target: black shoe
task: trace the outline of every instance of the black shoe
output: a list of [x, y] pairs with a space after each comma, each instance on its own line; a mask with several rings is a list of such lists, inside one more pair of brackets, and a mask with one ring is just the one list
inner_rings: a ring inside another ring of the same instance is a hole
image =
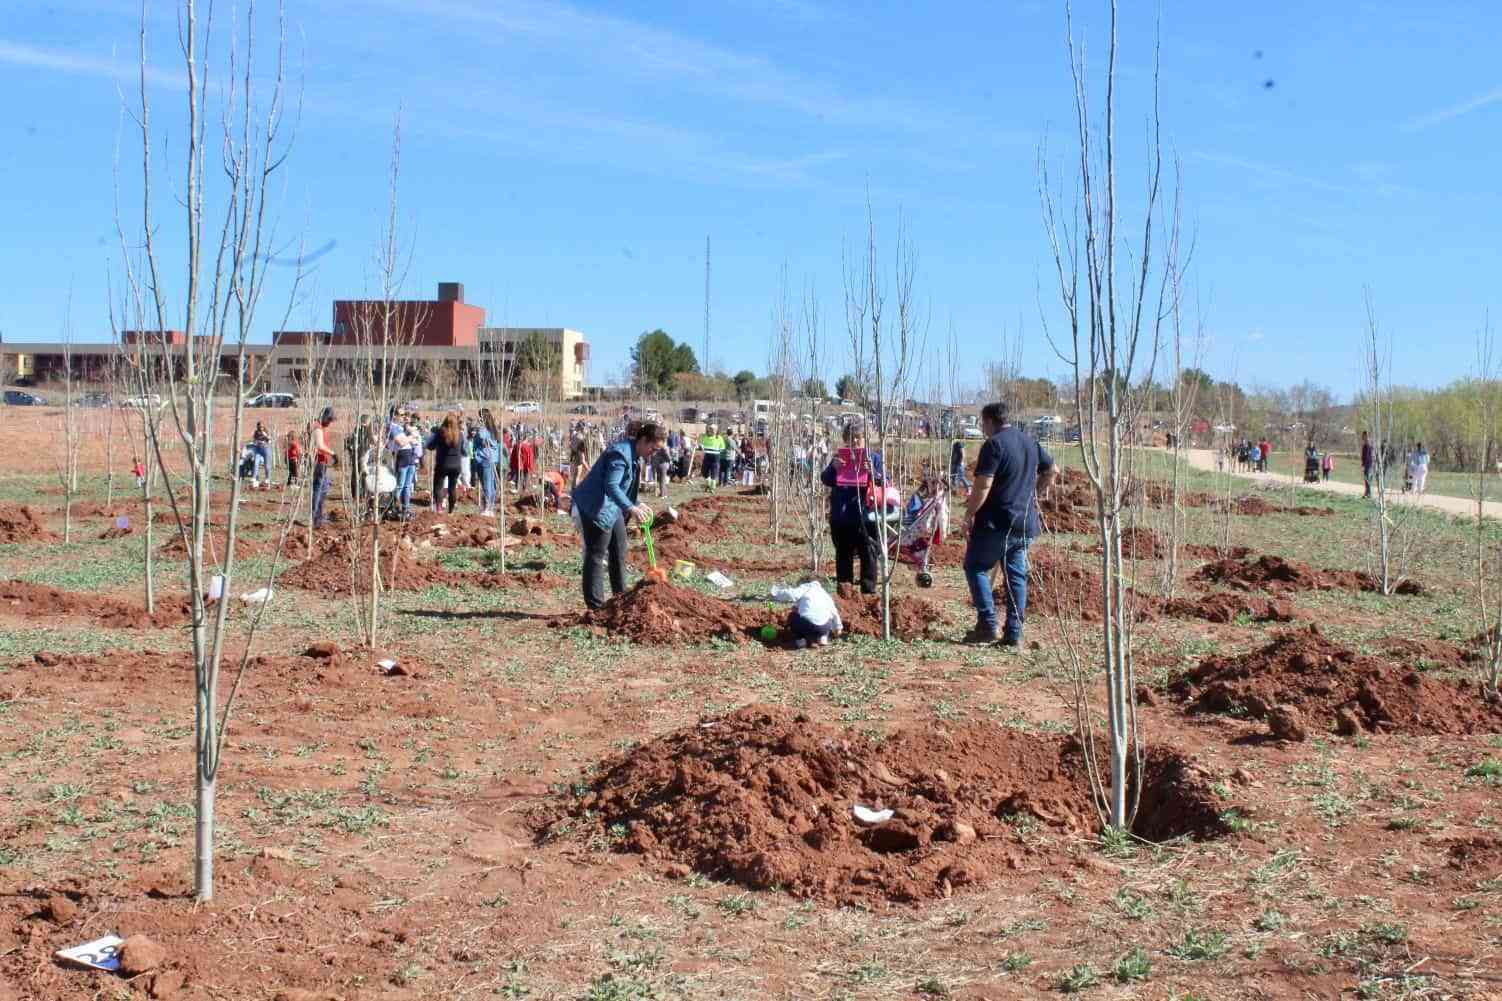
[[1013, 636], [1003, 635], [999, 641], [999, 645], [1004, 648], [1015, 650], [1020, 650], [1021, 646], [1021, 640], [1020, 636]]
[[995, 643], [1000, 640], [1001, 636], [994, 625], [978, 624], [962, 637], [962, 642], [966, 644], [978, 645]]

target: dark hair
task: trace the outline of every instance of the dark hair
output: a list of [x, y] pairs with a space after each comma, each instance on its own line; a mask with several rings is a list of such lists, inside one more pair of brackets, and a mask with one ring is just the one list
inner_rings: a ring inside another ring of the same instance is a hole
[[639, 442], [645, 440], [652, 443], [661, 443], [664, 439], [663, 427], [655, 422], [642, 422], [630, 433], [633, 440]]
[[443, 442], [450, 448], [457, 447], [461, 442], [461, 433], [457, 416], [453, 413], [449, 413], [444, 419], [441, 428], [441, 434]]
[[865, 426], [863, 421], [850, 421], [845, 424], [842, 431], [842, 438], [847, 443], [853, 440], [856, 435], [865, 436]]
[[1004, 402], [993, 402], [982, 407], [980, 414], [981, 419], [999, 425], [1006, 425], [1009, 415], [1009, 405]]
[[332, 423], [335, 419], [335, 414], [332, 406], [326, 406], [321, 413], [318, 420], [321, 425], [326, 426]]

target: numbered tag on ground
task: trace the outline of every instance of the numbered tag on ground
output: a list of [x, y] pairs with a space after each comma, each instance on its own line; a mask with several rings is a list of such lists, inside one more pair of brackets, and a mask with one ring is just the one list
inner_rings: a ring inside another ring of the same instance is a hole
[[59, 950], [55, 954], [57, 958], [74, 965], [111, 972], [118, 971], [120, 964], [118, 951], [123, 939], [112, 933], [95, 940], [76, 946]]

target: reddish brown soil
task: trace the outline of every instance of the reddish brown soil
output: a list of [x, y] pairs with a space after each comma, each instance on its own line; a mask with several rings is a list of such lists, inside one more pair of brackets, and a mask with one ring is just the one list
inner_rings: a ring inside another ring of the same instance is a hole
[[[1300, 562], [1264, 554], [1255, 560], [1223, 559], [1204, 565], [1190, 579], [1200, 582], [1217, 584], [1242, 590], [1262, 589], [1276, 593], [1311, 590], [1345, 590], [1378, 591], [1378, 583], [1372, 575], [1359, 571], [1320, 570]], [[1415, 581], [1407, 580], [1398, 585], [1397, 594], [1416, 595], [1424, 593], [1422, 586]]]
[[[1130, 486], [1125, 492], [1128, 503], [1143, 499], [1152, 506], [1161, 507], [1170, 504], [1172, 500], [1172, 486], [1158, 481], [1138, 481]], [[1179, 495], [1179, 504], [1185, 508], [1193, 508], [1213, 506], [1218, 502], [1213, 494], [1195, 491], [1189, 491], [1181, 489]]]
[[[892, 636], [902, 640], [912, 640], [927, 635], [932, 628], [945, 620], [941, 609], [925, 599], [908, 595], [893, 594], [891, 606], [891, 618]], [[847, 633], [879, 637], [882, 635], [882, 616], [879, 596], [874, 595], [843, 597], [835, 594], [834, 598]]]
[[1455, 644], [1440, 640], [1423, 638], [1391, 637], [1385, 641], [1383, 650], [1384, 656], [1405, 667], [1429, 667], [1438, 666], [1457, 671], [1470, 669], [1480, 657], [1477, 650], [1464, 648]]
[[134, 535], [134, 528], [129, 526], [123, 527], [116, 525], [108, 528], [99, 534], [98, 538], [102, 540], [116, 540]]
[[[1132, 526], [1122, 530], [1121, 542], [1123, 558], [1129, 560], [1137, 560], [1160, 559], [1167, 553], [1167, 548], [1159, 535], [1151, 529], [1144, 526]], [[1092, 548], [1085, 550], [1097, 554], [1103, 553], [1103, 545], [1097, 542]]]
[[1307, 628], [1282, 632], [1263, 648], [1243, 655], [1210, 657], [1169, 686], [1169, 695], [1198, 712], [1239, 712], [1263, 720], [1273, 706], [1288, 705], [1301, 714], [1314, 732], [1390, 732], [1412, 734], [1502, 733], [1502, 704], [1485, 701], [1477, 687], [1465, 679], [1455, 682], [1426, 675], [1377, 658], [1358, 654], [1327, 639], [1313, 624]]
[[746, 640], [754, 638], [765, 625], [781, 626], [786, 614], [759, 606], [732, 602], [707, 596], [699, 592], [671, 584], [644, 580], [625, 593], [611, 599], [600, 609], [555, 619], [556, 625], [581, 625], [599, 630], [607, 635], [624, 638], [634, 643], [660, 645], [700, 644], [716, 638]]
[[1251, 554], [1251, 548], [1243, 546], [1234, 546], [1227, 548], [1209, 544], [1186, 543], [1182, 548], [1184, 555], [1196, 559], [1215, 561], [1224, 559], [1239, 560], [1244, 559]]
[[[1076, 745], [1066, 739], [1022, 733], [988, 724], [969, 724], [947, 732], [930, 727], [898, 731], [879, 744], [778, 707], [751, 705], [649, 742], [603, 765], [589, 792], [565, 808], [597, 831], [624, 831], [619, 850], [635, 853], [670, 874], [685, 875], [691, 870], [758, 889], [773, 889], [830, 902], [876, 906], [944, 897], [965, 886], [980, 886], [1053, 861], [1046, 850], [1031, 846], [1007, 820], [1023, 814], [1057, 830], [1083, 836], [1099, 826]], [[1148, 839], [1220, 833], [1222, 810], [1206, 777], [1177, 752], [1151, 749], [1137, 832]], [[866, 828], [851, 815], [854, 804], [896, 811], [891, 822]]]
[[1196, 618], [1219, 624], [1229, 624], [1244, 616], [1254, 622], [1292, 622], [1296, 616], [1292, 605], [1288, 600], [1234, 592], [1215, 592], [1196, 598], [1174, 598], [1161, 604], [1163, 614], [1184, 618]]
[[1235, 514], [1251, 516], [1261, 516], [1277, 514], [1291, 514], [1303, 516], [1332, 516], [1336, 513], [1333, 508], [1301, 505], [1293, 507], [1271, 503], [1258, 496], [1247, 495], [1238, 497], [1219, 505]]
[[1478, 882], [1502, 877], [1502, 839], [1479, 836], [1454, 839], [1447, 844], [1446, 851], [1449, 867], [1463, 874], [1467, 881]]
[[[278, 575], [278, 583], [315, 592], [332, 597], [349, 595], [354, 592], [368, 593], [370, 582], [368, 546], [362, 542], [358, 551], [358, 570], [354, 572], [347, 542], [336, 545], [331, 545], [317, 555]], [[454, 583], [464, 577], [433, 562], [416, 559], [410, 548], [401, 546], [392, 538], [382, 544], [380, 567], [382, 584], [387, 589], [416, 590], [434, 585]]]
[[191, 620], [191, 603], [186, 596], [157, 597], [155, 613], [149, 616], [141, 605], [109, 597], [79, 592], [64, 591], [41, 585], [16, 581], [0, 582], [0, 613], [27, 618], [65, 616], [85, 618], [100, 626], [117, 629], [167, 628], [184, 624]]
[[9, 544], [20, 543], [52, 542], [57, 540], [57, 536], [49, 530], [30, 506], [5, 503], [0, 505], [0, 542]]
[[[1086, 566], [1047, 546], [1035, 546], [1030, 550], [1027, 599], [1027, 610], [1030, 615], [1040, 614], [1093, 622], [1101, 620], [1104, 589], [1102, 575], [1093, 567]], [[1156, 597], [1133, 591], [1130, 595], [1136, 621], [1146, 621], [1157, 617], [1160, 603]], [[998, 603], [1004, 601], [1004, 576], [998, 575], [995, 598]]]

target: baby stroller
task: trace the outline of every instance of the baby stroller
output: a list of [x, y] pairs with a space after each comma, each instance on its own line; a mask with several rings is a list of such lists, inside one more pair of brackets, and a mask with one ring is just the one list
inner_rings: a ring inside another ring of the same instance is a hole
[[932, 587], [933, 579], [930, 569], [930, 560], [933, 548], [944, 541], [947, 518], [947, 490], [941, 479], [935, 478], [928, 481], [927, 499], [906, 519], [898, 536], [897, 559], [917, 566], [916, 581], [920, 588]]
[[238, 475], [240, 479], [254, 480], [260, 456], [253, 444], [246, 444], [242, 451], [238, 465]]

